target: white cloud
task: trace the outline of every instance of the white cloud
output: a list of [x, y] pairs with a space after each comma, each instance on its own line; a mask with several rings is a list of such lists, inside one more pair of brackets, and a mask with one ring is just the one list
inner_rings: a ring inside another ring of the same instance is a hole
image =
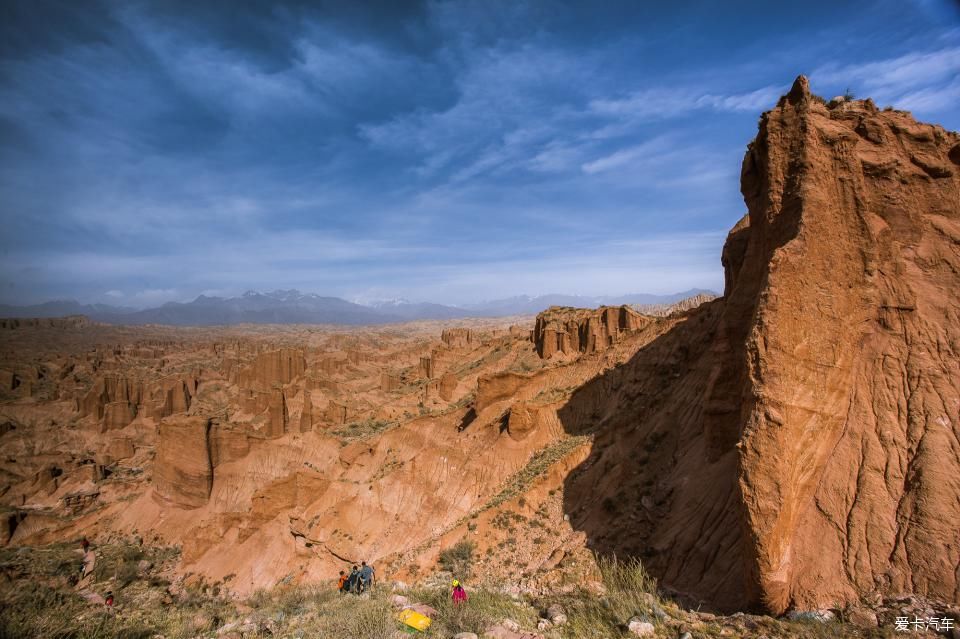
[[161, 288], [149, 288], [135, 292], [130, 296], [130, 300], [134, 306], [141, 307], [149, 307], [159, 305], [173, 301], [185, 301], [183, 298], [183, 293], [174, 288], [165, 289]]
[[786, 92], [787, 87], [781, 86], [770, 85], [745, 93], [720, 94], [712, 93], [703, 93], [692, 88], [676, 87], [666, 87], [646, 89], [634, 92], [623, 98], [607, 99], [597, 99], [590, 102], [590, 108], [594, 113], [637, 119], [665, 119], [700, 109], [711, 109], [719, 111], [758, 111], [771, 108], [779, 96]]
[[960, 47], [953, 46], [933, 51], [909, 53], [898, 57], [864, 63], [840, 66], [832, 64], [821, 67], [813, 72], [811, 79], [815, 86], [825, 86], [839, 91], [848, 86], [864, 97], [872, 97], [876, 102], [919, 111], [935, 111], [957, 106], [960, 87]]
[[632, 163], [636, 160], [647, 158], [653, 153], [662, 152], [662, 138], [638, 145], [618, 150], [608, 155], [583, 164], [581, 168], [584, 173], [593, 174], [621, 167]]
[[103, 294], [107, 296], [113, 298], [120, 298], [124, 297], [124, 293], [119, 290], [114, 289], [112, 290], [108, 290]]

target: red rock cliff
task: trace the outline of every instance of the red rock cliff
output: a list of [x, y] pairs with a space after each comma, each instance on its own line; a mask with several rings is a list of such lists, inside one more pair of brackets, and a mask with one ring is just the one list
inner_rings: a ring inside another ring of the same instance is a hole
[[878, 111], [869, 100], [827, 106], [811, 95], [802, 76], [775, 109], [765, 114], [743, 163], [742, 188], [749, 210], [749, 224], [735, 230], [728, 247], [725, 334], [731, 345], [729, 365], [711, 392], [714, 401], [736, 398], [736, 409], [717, 425], [716, 447], [737, 443], [743, 512], [752, 543], [745, 559], [764, 604], [773, 611], [853, 600], [861, 593], [911, 591], [951, 601], [960, 600], [960, 414], [960, 206], [960, 135], [917, 122], [906, 112]]

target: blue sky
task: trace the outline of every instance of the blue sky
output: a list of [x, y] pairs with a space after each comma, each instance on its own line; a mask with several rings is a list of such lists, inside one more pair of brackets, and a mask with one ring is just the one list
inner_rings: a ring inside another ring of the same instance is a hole
[[960, 122], [960, 4], [943, 0], [778, 3], [716, 2], [385, 2], [64, 2], [4, 0], [0, 10], [0, 302], [26, 303], [65, 298], [137, 306], [257, 289], [294, 288], [361, 301], [392, 298], [458, 303], [523, 294], [667, 293], [695, 287], [723, 289], [719, 253], [727, 230], [744, 212], [738, 177], [745, 145], [755, 135], [757, 119], [801, 72], [810, 75], [814, 91], [829, 98], [848, 89], [957, 131]]

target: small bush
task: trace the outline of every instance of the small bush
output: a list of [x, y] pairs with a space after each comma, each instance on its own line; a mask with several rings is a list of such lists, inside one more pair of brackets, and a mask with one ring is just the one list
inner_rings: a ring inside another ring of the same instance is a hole
[[439, 562], [443, 569], [448, 571], [458, 578], [462, 579], [466, 579], [470, 578], [476, 544], [469, 540], [461, 540], [451, 547], [442, 551], [439, 556]]

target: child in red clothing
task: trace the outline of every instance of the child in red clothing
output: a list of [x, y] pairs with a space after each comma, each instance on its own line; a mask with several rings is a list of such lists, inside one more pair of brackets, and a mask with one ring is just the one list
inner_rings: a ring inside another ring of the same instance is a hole
[[452, 596], [453, 604], [458, 605], [467, 601], [467, 594], [465, 590], [458, 580], [454, 579], [452, 583], [453, 587]]

